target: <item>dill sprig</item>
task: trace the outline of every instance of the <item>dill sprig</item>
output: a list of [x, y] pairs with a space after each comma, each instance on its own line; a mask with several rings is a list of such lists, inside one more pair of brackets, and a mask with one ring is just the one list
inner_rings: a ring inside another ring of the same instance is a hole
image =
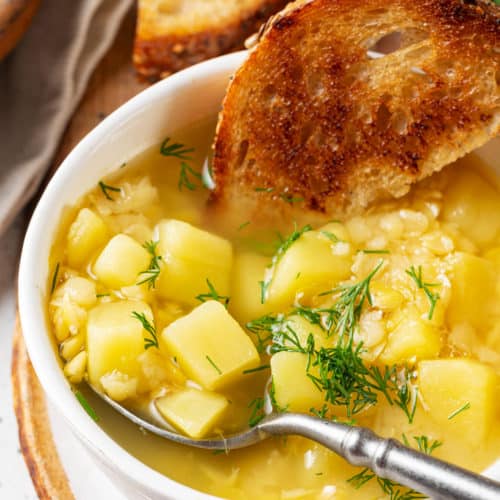
[[285, 202], [291, 205], [304, 201], [304, 198], [299, 196], [294, 196], [290, 194], [286, 193], [282, 193], [281, 195], [280, 193], [280, 198]]
[[162, 143], [160, 147], [160, 153], [164, 156], [173, 157], [177, 158], [181, 160], [191, 160], [193, 159], [188, 155], [196, 150], [191, 147], [187, 147], [183, 144], [179, 143], [170, 143], [171, 138], [167, 137]]
[[[363, 349], [362, 343], [355, 345], [354, 336], [358, 326], [363, 307], [371, 302], [370, 283], [382, 265], [382, 260], [364, 279], [357, 283], [342, 285], [327, 293], [337, 295], [337, 301], [329, 308], [311, 308], [304, 306], [295, 307], [287, 314], [267, 315], [247, 323], [246, 328], [257, 337], [257, 347], [260, 353], [267, 350], [272, 354], [283, 351], [304, 353], [308, 356], [307, 373], [318, 389], [323, 392], [325, 400], [325, 409], [318, 411], [326, 415], [328, 405], [344, 406], [349, 418], [370, 406], [376, 404], [381, 394], [390, 404], [399, 406], [412, 422], [416, 408], [416, 392], [412, 387], [408, 369], [398, 369], [396, 365], [383, 367], [365, 365], [362, 357]], [[336, 345], [327, 348], [315, 346], [314, 339], [311, 334], [302, 342], [287, 320], [293, 315], [300, 315], [313, 325], [318, 325], [328, 335], [336, 334]]]
[[264, 370], [271, 368], [269, 364], [266, 365], [262, 365], [252, 369], [248, 369], [243, 371], [242, 373], [245, 374], [251, 374]]
[[258, 192], [267, 192], [269, 193], [275, 190], [274, 189], [273, 187], [257, 187], [253, 189], [255, 190], [253, 191]]
[[95, 411], [85, 397], [80, 391], [77, 391], [74, 393], [76, 398], [79, 402], [88, 415], [96, 422], [100, 421], [99, 420], [99, 417]]
[[230, 300], [230, 297], [221, 295], [217, 292], [214, 286], [207, 277], [206, 282], [208, 286], [209, 292], [207, 293], [200, 294], [195, 297], [198, 301], [202, 302], [206, 302], [208, 300], [214, 300], [222, 303], [226, 308]]
[[265, 408], [265, 400], [261, 397], [257, 397], [249, 403], [248, 407], [252, 410], [249, 419], [249, 427], [253, 427], [262, 421], [265, 417], [264, 406]]
[[60, 268], [60, 264], [61, 263], [57, 262], [55, 268], [52, 278], [51, 285], [51, 290], [50, 288], [51, 294], [54, 292], [58, 282], [58, 276]]
[[197, 181], [201, 181], [203, 186], [202, 173], [196, 170], [189, 164], [193, 159], [190, 153], [192, 153], [196, 150], [181, 143], [171, 143], [171, 138], [167, 137], [160, 146], [160, 153], [164, 156], [177, 158], [180, 162], [180, 171], [178, 185], [179, 190], [181, 190], [185, 187], [193, 192], [197, 187]]
[[144, 338], [144, 347], [146, 350], [152, 347], [159, 348], [159, 345], [155, 327], [154, 324], [150, 323], [146, 317], [144, 313], [139, 313], [135, 311], [131, 313], [133, 317], [139, 321], [140, 321], [144, 329], [150, 336], [149, 338], [147, 337]]
[[207, 355], [205, 356], [207, 360], [213, 368], [217, 371], [219, 375], [222, 375], [222, 371], [220, 369], [210, 357], [210, 356]]
[[143, 276], [143, 278], [138, 281], [136, 285], [141, 285], [147, 283], [149, 289], [155, 288], [157, 279], [158, 279], [161, 271], [160, 264], [162, 257], [159, 255], [157, 255], [157, 247], [160, 241], [155, 241], [151, 240], [144, 243], [143, 246], [151, 255], [151, 260], [149, 266], [146, 270], [141, 272], [139, 276]]
[[466, 402], [466, 403], [448, 415], [447, 419], [450, 420], [454, 418], [458, 415], [464, 411], [468, 410], [471, 406], [470, 402]]
[[320, 309], [319, 312], [328, 312], [335, 326], [334, 332], [338, 335], [340, 342], [346, 341], [350, 342], [354, 333], [355, 327], [359, 321], [364, 304], [367, 302], [371, 305], [372, 301], [370, 290], [370, 284], [372, 279], [382, 266], [384, 261], [382, 259], [364, 280], [354, 284], [343, 284], [328, 292], [323, 293], [320, 295], [341, 294], [334, 306], [330, 309]]
[[430, 309], [428, 315], [428, 319], [431, 320], [436, 306], [436, 304], [440, 297], [439, 293], [432, 293], [430, 289], [432, 287], [439, 286], [439, 283], [434, 283], [424, 282], [422, 276], [422, 266], [418, 266], [417, 270], [413, 264], [409, 269], [405, 271], [413, 280], [416, 284], [418, 288], [423, 290], [429, 301], [430, 305]]
[[188, 164], [186, 162], [182, 161], [180, 165], [180, 174], [179, 176], [178, 187], [180, 191], [184, 187], [192, 191], [196, 190], [196, 184], [191, 181], [189, 177], [191, 176], [197, 179], [201, 180], [202, 174], [194, 169]]
[[440, 447], [443, 443], [439, 441], [435, 440], [431, 441], [428, 436], [422, 435], [420, 436], [415, 436], [412, 438], [416, 441], [419, 451], [420, 451], [426, 454], [431, 455], [436, 448]]
[[337, 235], [330, 231], [323, 230], [322, 232], [321, 230], [321, 234], [328, 238], [328, 239], [334, 243], [337, 243], [342, 242], [344, 241], [337, 237]]
[[114, 198], [108, 193], [111, 192], [117, 192], [121, 193], [121, 188], [116, 187], [106, 184], [102, 181], [99, 181], [98, 185], [107, 200], [114, 201]]
[[379, 250], [373, 249], [364, 249], [360, 251], [365, 254], [390, 254], [390, 251], [386, 249], [377, 249]]

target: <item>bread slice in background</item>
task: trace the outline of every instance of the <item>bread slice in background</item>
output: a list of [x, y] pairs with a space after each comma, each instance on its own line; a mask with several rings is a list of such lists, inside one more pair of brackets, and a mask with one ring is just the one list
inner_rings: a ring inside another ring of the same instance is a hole
[[242, 48], [245, 39], [258, 30], [267, 19], [286, 5], [289, 0], [138, 0], [138, 17], [133, 59], [139, 75], [149, 80], [156, 80], [200, 61]]
[[[213, 171], [216, 187], [211, 200], [214, 205], [229, 212], [247, 207], [250, 217], [264, 216], [274, 220], [310, 217], [338, 218], [360, 213], [375, 202], [405, 195], [413, 183], [429, 175], [483, 144], [500, 132], [500, 8], [473, 1], [440, 0], [308, 0], [295, 2], [269, 21], [259, 41], [230, 84], [219, 119], [214, 149]], [[387, 51], [388, 45], [398, 49], [378, 58], [370, 51]]]

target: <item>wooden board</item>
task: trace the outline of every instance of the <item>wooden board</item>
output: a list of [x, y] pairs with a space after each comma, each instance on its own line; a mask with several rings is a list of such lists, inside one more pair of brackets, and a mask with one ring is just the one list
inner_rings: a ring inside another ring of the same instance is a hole
[[[14, 406], [18, 424], [21, 449], [36, 491], [41, 500], [70, 500], [74, 498], [54, 444], [47, 413], [44, 394], [31, 365], [23, 340], [19, 321], [17, 321], [13, 344], [12, 379]], [[112, 47], [96, 69], [89, 83], [87, 90], [64, 135], [50, 173], [52, 175], [65, 157], [78, 142], [108, 114], [147, 86], [137, 81], [131, 60], [132, 46], [135, 23], [134, 14], [129, 13]]]

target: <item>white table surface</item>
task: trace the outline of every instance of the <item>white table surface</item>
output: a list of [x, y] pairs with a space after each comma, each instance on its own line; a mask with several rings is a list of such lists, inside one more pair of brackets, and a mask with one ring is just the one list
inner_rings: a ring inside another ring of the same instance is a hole
[[[0, 329], [0, 500], [36, 500], [37, 496], [32, 484], [19, 447], [17, 427], [12, 404], [12, 395], [10, 379], [12, 336], [15, 324], [15, 286], [20, 249], [24, 232], [24, 220], [21, 216], [0, 239], [0, 261], [2, 270], [0, 274], [0, 317], [2, 325]], [[123, 496], [114, 487], [109, 480], [94, 464], [83, 448], [70, 431], [66, 423], [49, 405], [49, 414], [55, 442], [73, 491], [77, 500], [124, 500]]]

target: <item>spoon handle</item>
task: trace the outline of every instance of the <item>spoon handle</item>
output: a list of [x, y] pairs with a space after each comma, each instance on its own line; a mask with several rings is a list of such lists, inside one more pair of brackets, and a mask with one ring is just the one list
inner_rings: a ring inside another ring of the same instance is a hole
[[262, 432], [272, 435], [283, 435], [292, 434], [306, 437], [323, 445], [347, 459], [353, 465], [369, 468], [379, 476], [403, 484], [435, 499], [460, 500], [500, 500], [500, 484], [492, 480], [404, 446], [395, 440], [381, 438], [369, 429], [331, 422], [306, 415], [285, 413], [265, 420], [259, 426]]

